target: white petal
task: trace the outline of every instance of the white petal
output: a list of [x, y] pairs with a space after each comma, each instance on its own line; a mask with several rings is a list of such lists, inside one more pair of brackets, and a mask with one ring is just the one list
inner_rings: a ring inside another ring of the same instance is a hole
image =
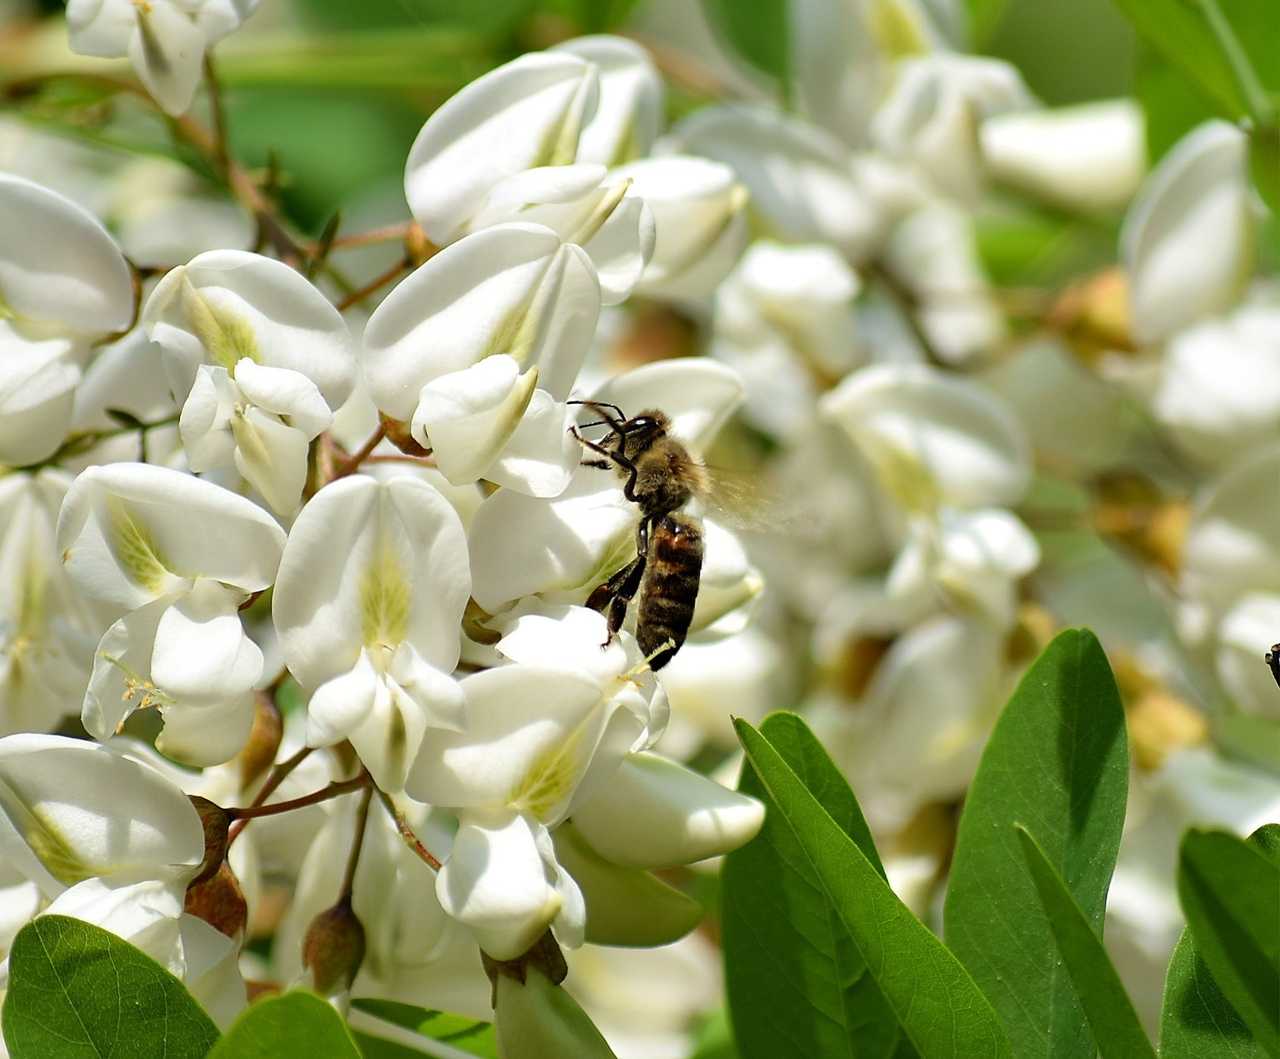
[[759, 801], [723, 787], [681, 765], [649, 752], [629, 755], [608, 784], [601, 787], [592, 799], [574, 807], [574, 825], [595, 851], [618, 865], [649, 868], [686, 864], [732, 851], [752, 839], [763, 821], [764, 807]]
[[225, 466], [232, 461], [235, 447], [229, 428], [230, 419], [235, 409], [236, 391], [225, 368], [201, 365], [180, 414], [179, 429], [190, 468], [197, 473]]
[[547, 928], [560, 910], [561, 896], [550, 882], [529, 821], [519, 813], [469, 814], [463, 817], [450, 856], [436, 879], [436, 895], [447, 913], [470, 927], [482, 949], [495, 959], [511, 959], [524, 953]]
[[70, 331], [96, 335], [125, 329], [129, 323], [133, 305], [132, 282], [128, 266], [111, 236], [89, 212], [65, 197], [20, 177], [0, 173], [0, 302], [21, 317], [63, 326]]
[[246, 1005], [246, 984], [239, 971], [237, 946], [233, 940], [194, 915], [184, 914], [178, 920], [184, 965], [183, 981], [188, 990], [218, 1027], [225, 1032]]
[[434, 379], [422, 388], [412, 422], [414, 437], [432, 449], [437, 467], [454, 484], [465, 484], [482, 477], [511, 438], [526, 410], [538, 381], [536, 368], [521, 374], [518, 365], [510, 356], [494, 355], [471, 367]]
[[974, 384], [926, 367], [881, 365], [856, 371], [823, 399], [822, 411], [847, 431], [880, 474], [882, 484], [898, 502], [909, 508], [946, 502], [966, 507], [1017, 503], [1030, 482], [1030, 445], [1013, 413], [991, 394]]
[[246, 358], [237, 363], [235, 383], [242, 395], [266, 411], [284, 417], [310, 441], [332, 424], [333, 415], [320, 390], [306, 375], [291, 369], [259, 365]]
[[137, 9], [137, 26], [131, 37], [128, 50], [130, 60], [147, 89], [169, 115], [181, 115], [189, 108], [200, 80], [205, 46], [204, 36], [185, 12], [164, 0], [157, 0]]
[[172, 602], [170, 597], [161, 597], [131, 612], [111, 625], [103, 635], [94, 653], [92, 671], [82, 706], [81, 719], [87, 731], [99, 740], [106, 740], [115, 734], [134, 709], [160, 701], [149, 672], [156, 631], [161, 618]]
[[50, 896], [81, 879], [198, 864], [204, 855], [204, 837], [198, 816], [184, 793], [160, 773], [94, 743], [57, 736], [21, 734], [0, 739], [0, 842], [5, 852], [4, 861], [19, 867]]
[[428, 731], [406, 788], [412, 797], [431, 804], [450, 807], [512, 805], [545, 822], [554, 822], [567, 806], [594, 753], [608, 719], [598, 684], [584, 675], [536, 666], [511, 665], [476, 673], [461, 680], [467, 703], [467, 726], [465, 732]]
[[594, 64], [600, 78], [599, 101], [594, 114], [581, 132], [576, 160], [613, 166], [647, 154], [658, 134], [663, 119], [664, 89], [662, 79], [645, 49], [626, 38], [609, 35], [577, 37], [556, 46], [551, 50], [571, 53]]
[[671, 134], [673, 151], [705, 156], [730, 166], [750, 191], [753, 210], [760, 215], [770, 234], [796, 241], [832, 242], [848, 257], [858, 259], [871, 250], [880, 236], [881, 219], [872, 198], [856, 183], [846, 148], [823, 131], [766, 106], [714, 106], [702, 108], [678, 124]]
[[404, 695], [413, 701], [421, 711], [429, 726], [460, 731], [465, 727], [466, 698], [459, 682], [448, 674], [425, 662], [411, 644], [405, 643], [398, 648], [392, 658], [389, 674]]
[[441, 376], [463, 370], [494, 354], [509, 354], [525, 369], [546, 359], [544, 389], [563, 398], [577, 373], [592, 338], [599, 309], [599, 289], [590, 263], [579, 248], [562, 245], [556, 233], [541, 225], [508, 224], [482, 230], [441, 251], [394, 289], [373, 313], [365, 330], [363, 363], [370, 393], [381, 410], [400, 420], [410, 419], [423, 386]]
[[156, 739], [156, 747], [169, 758], [195, 768], [217, 765], [228, 761], [243, 750], [250, 737], [255, 711], [253, 692], [246, 692], [213, 705], [160, 707], [165, 726]]
[[1223, 619], [1219, 629], [1219, 644], [1216, 654], [1216, 666], [1221, 679], [1236, 705], [1245, 711], [1274, 716], [1280, 715], [1280, 707], [1275, 692], [1275, 685], [1269, 667], [1258, 663], [1277, 641], [1280, 618], [1280, 596], [1268, 594], [1251, 594], [1244, 597]]
[[491, 187], [505, 177], [536, 166], [561, 165], [574, 161], [581, 125], [594, 112], [599, 82], [593, 65], [569, 54], [529, 53], [488, 73], [458, 92], [432, 114], [412, 146], [406, 166], [405, 191], [411, 210], [430, 238], [441, 246], [456, 239]]
[[296, 429], [250, 405], [244, 412], [237, 410], [229, 424], [235, 442], [234, 459], [236, 467], [244, 477], [264, 498], [271, 509], [284, 516], [292, 515], [298, 509], [307, 474], [308, 440], [303, 430]]
[[262, 673], [263, 659], [261, 651], [245, 633], [238, 611], [243, 595], [213, 582], [202, 581], [165, 611], [157, 626], [151, 666], [151, 677], [161, 689], [180, 701], [191, 699], [217, 700], [236, 697], [253, 688]]
[[156, 287], [143, 308], [142, 321], [151, 338], [162, 347], [177, 391], [189, 385], [201, 360], [231, 369], [246, 355], [260, 365], [291, 370], [313, 381], [330, 409], [338, 408], [351, 393], [357, 371], [348, 328], [333, 304], [298, 271], [277, 260], [240, 250], [213, 250], [199, 255], [186, 265], [170, 271]]
[[352, 669], [335, 677], [321, 685], [312, 696], [307, 709], [307, 744], [313, 746], [329, 746], [346, 738], [373, 710], [376, 698], [382, 689], [379, 676], [374, 669], [366, 652], [362, 651], [356, 664]]
[[625, 300], [637, 286], [654, 251], [656, 234], [654, 218], [646, 201], [633, 194], [627, 194], [617, 203], [598, 230], [582, 243], [598, 277], [602, 305], [615, 305]]
[[581, 445], [568, 430], [573, 419], [570, 410], [540, 387], [534, 391], [516, 429], [485, 475], [488, 480], [535, 497], [551, 497], [559, 495], [567, 488], [582, 457]]
[[0, 320], [0, 463], [16, 466], [36, 463], [52, 455], [66, 438], [73, 414], [75, 390], [81, 376], [80, 367], [70, 355], [70, 344], [65, 340], [32, 341], [25, 338], [8, 321]]
[[[122, 463], [87, 469], [76, 478], [59, 514], [57, 545], [71, 574], [97, 595], [132, 607], [163, 592], [155, 590], [167, 577], [207, 577], [249, 592], [267, 588], [273, 581], [286, 535], [276, 522], [258, 505], [226, 489], [187, 474], [147, 464]], [[116, 570], [114, 588], [107, 563]]]
[[1145, 182], [1127, 217], [1121, 235], [1121, 253], [1129, 275], [1134, 337], [1143, 342], [1157, 342], [1199, 318], [1224, 309], [1236, 300], [1253, 265], [1253, 226], [1247, 170], [1247, 139], [1241, 131], [1223, 121], [1211, 121], [1192, 131], [1169, 152]]
[[400, 477], [381, 483], [361, 475], [341, 479], [325, 487], [309, 502], [293, 525], [273, 595], [273, 616], [287, 664], [302, 684], [311, 688], [353, 668], [363, 647], [395, 647], [402, 642], [410, 643], [426, 664], [444, 673], [453, 671], [459, 652], [459, 626], [470, 591], [465, 535], [456, 512], [438, 491], [422, 480]]

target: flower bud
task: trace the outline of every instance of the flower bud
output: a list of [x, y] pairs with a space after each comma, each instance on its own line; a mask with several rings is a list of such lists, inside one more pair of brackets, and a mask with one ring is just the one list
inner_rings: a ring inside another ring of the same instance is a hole
[[249, 788], [273, 764], [283, 736], [283, 720], [279, 708], [269, 694], [260, 692], [255, 698], [255, 713], [248, 741], [238, 757], [241, 788]]
[[503, 974], [498, 976], [495, 988], [495, 1022], [502, 1053], [507, 1059], [546, 1059], [551, 1056], [572, 1056], [578, 1059], [602, 1059], [616, 1055], [577, 1002], [561, 987], [554, 984], [538, 968], [529, 968], [523, 982]]
[[205, 881], [190, 885], [185, 894], [184, 911], [203, 920], [220, 932], [235, 941], [243, 939], [248, 913], [247, 903], [239, 882], [229, 866], [224, 860], [213, 875]]
[[365, 929], [352, 908], [349, 893], [312, 920], [303, 942], [302, 961], [304, 968], [310, 972], [312, 987], [324, 997], [349, 991], [364, 959], [366, 948]]
[[203, 830], [205, 851], [204, 858], [189, 886], [196, 886], [211, 878], [218, 870], [225, 860], [228, 846], [229, 814], [220, 806], [206, 798], [196, 795], [189, 795], [190, 800], [199, 815]]

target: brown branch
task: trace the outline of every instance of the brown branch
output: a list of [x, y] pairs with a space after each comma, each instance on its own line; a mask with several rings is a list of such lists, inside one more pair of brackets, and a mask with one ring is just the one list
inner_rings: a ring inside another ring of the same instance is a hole
[[356, 823], [353, 843], [348, 859], [340, 892], [339, 901], [351, 896], [354, 880], [364, 842], [365, 833], [369, 810], [374, 789], [370, 783], [365, 789], [356, 812]]
[[215, 145], [215, 160], [220, 170], [225, 173], [229, 167], [230, 159], [226, 118], [221, 88], [211, 52], [206, 52], [204, 60], [204, 74], [210, 99]]
[[362, 301], [396, 279], [411, 266], [407, 257], [401, 259], [390, 269], [376, 277], [364, 286], [345, 296], [337, 305], [338, 311], [343, 311]]
[[359, 466], [369, 458], [376, 447], [385, 438], [385, 425], [380, 423], [372, 435], [357, 451], [346, 458], [336, 469], [328, 480], [333, 481], [351, 474], [358, 470]]
[[338, 237], [334, 239], [333, 245], [336, 249], [357, 247], [405, 239], [413, 226], [414, 221], [405, 221], [361, 232]]
[[393, 820], [399, 833], [406, 844], [414, 853], [434, 870], [439, 871], [443, 865], [425, 846], [413, 831], [404, 817], [386, 792], [379, 788], [374, 787], [382, 804]]
[[368, 773], [362, 771], [360, 775], [350, 780], [335, 781], [323, 788], [301, 797], [267, 805], [257, 804], [240, 808], [232, 807], [224, 810], [231, 818], [238, 820], [248, 820], [275, 815], [308, 807], [366, 787], [371, 781]]
[[[252, 802], [251, 807], [261, 806], [314, 749], [310, 747], [304, 747], [285, 761], [275, 766], [273, 770]], [[229, 833], [228, 846], [232, 843], [247, 823], [247, 818], [233, 823]]]

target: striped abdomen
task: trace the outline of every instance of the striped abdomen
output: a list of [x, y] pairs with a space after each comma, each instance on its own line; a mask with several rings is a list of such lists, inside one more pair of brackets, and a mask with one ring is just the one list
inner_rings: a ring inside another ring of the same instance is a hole
[[655, 521], [650, 528], [647, 562], [639, 593], [636, 633], [639, 646], [646, 657], [652, 656], [650, 664], [653, 670], [661, 669], [683, 644], [692, 619], [698, 590], [703, 557], [703, 538], [700, 526], [694, 519], [679, 515], [669, 515]]

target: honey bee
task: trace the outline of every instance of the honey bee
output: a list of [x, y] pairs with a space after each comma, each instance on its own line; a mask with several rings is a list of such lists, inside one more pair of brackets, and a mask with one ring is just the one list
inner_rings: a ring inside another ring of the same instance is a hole
[[624, 481], [623, 494], [640, 509], [635, 558], [592, 592], [585, 605], [606, 615], [610, 641], [623, 625], [631, 601], [638, 595], [636, 638], [653, 671], [665, 666], [684, 643], [693, 616], [705, 548], [700, 519], [682, 510], [693, 498], [705, 495], [709, 486], [707, 471], [681, 442], [669, 434], [670, 420], [661, 410], [649, 409], [629, 418], [614, 403], [579, 400], [603, 418], [581, 427], [609, 426], [609, 433], [599, 442], [584, 437], [576, 427], [571, 431], [584, 447], [602, 458], [583, 460], [583, 465], [616, 472]]

